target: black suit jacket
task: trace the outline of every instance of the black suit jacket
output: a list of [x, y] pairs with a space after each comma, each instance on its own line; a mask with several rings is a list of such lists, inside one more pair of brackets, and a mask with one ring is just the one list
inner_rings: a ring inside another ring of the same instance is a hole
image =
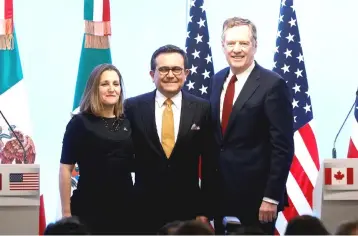
[[219, 159], [219, 170], [222, 183], [221, 211], [223, 215], [256, 214], [264, 197], [270, 198], [279, 202], [278, 210], [282, 210], [287, 203], [286, 182], [294, 153], [293, 132], [293, 118], [290, 94], [285, 82], [277, 73], [263, 68], [255, 62], [256, 64], [234, 104], [225, 134], [222, 135], [220, 117], [220, 97], [224, 82], [230, 72], [230, 68], [223, 69], [214, 76], [211, 96], [212, 114], [215, 127], [215, 134]]
[[[182, 91], [182, 104], [179, 130], [174, 149], [169, 159], [165, 155], [157, 133], [155, 118], [155, 91], [135, 97], [127, 99], [125, 103], [125, 113], [131, 124], [132, 130], [132, 135], [135, 151], [135, 189], [137, 196], [137, 201], [139, 208], [139, 215], [144, 215], [149, 214], [152, 221], [162, 221], [166, 222], [174, 220], [186, 219], [190, 219], [198, 215], [211, 215], [209, 201], [211, 196], [210, 189], [212, 189], [211, 181], [214, 177], [216, 169], [213, 150], [214, 136], [212, 125], [209, 101], [196, 97], [186, 92]], [[199, 185], [198, 167], [200, 155], [202, 158], [202, 166], [201, 189]], [[193, 124], [200, 128], [199, 130], [192, 129]]]

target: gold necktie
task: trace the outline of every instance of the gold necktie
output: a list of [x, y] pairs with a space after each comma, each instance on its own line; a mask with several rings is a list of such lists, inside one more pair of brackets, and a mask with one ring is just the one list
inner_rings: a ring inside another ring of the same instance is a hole
[[164, 102], [166, 106], [163, 113], [162, 122], [162, 129], [161, 140], [163, 149], [167, 157], [168, 158], [169, 158], [171, 154], [174, 147], [175, 140], [174, 133], [174, 120], [172, 108], [172, 104], [173, 104], [172, 100], [168, 99]]

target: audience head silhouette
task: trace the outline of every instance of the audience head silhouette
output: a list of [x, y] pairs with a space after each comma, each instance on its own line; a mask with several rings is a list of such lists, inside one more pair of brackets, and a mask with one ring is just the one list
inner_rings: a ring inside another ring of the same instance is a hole
[[214, 234], [213, 230], [209, 227], [209, 225], [197, 220], [189, 220], [191, 221], [186, 221], [181, 224], [175, 232], [174, 234], [177, 235], [214, 235]]
[[64, 218], [54, 223], [50, 223], [46, 228], [44, 234], [45, 235], [88, 235], [90, 234], [84, 224], [81, 223], [77, 217], [71, 216], [73, 217], [70, 217]]
[[317, 218], [313, 216], [307, 215], [301, 215], [303, 216], [298, 216], [289, 221], [288, 226], [287, 224], [285, 235], [328, 235], [330, 234], [325, 227], [321, 221]]
[[356, 221], [348, 221], [343, 223], [338, 227], [336, 232], [335, 235], [358, 235], [358, 220], [354, 220]]
[[182, 221], [174, 221], [169, 223], [168, 223], [163, 226], [158, 232], [157, 235], [173, 235], [175, 232], [183, 223]]

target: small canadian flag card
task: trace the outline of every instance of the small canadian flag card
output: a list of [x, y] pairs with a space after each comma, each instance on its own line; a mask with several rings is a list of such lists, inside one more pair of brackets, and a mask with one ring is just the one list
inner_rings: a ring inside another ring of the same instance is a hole
[[325, 185], [353, 185], [354, 173], [354, 169], [352, 168], [339, 168], [336, 167], [332, 168], [325, 168]]

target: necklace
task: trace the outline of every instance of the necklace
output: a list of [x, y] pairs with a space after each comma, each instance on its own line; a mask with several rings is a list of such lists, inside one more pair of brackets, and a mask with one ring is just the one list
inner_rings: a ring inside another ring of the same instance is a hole
[[115, 132], [119, 130], [119, 123], [117, 118], [116, 117], [111, 125], [108, 122], [108, 120], [102, 117], [101, 119], [103, 120], [104, 124], [104, 125], [109, 131], [114, 132]]

